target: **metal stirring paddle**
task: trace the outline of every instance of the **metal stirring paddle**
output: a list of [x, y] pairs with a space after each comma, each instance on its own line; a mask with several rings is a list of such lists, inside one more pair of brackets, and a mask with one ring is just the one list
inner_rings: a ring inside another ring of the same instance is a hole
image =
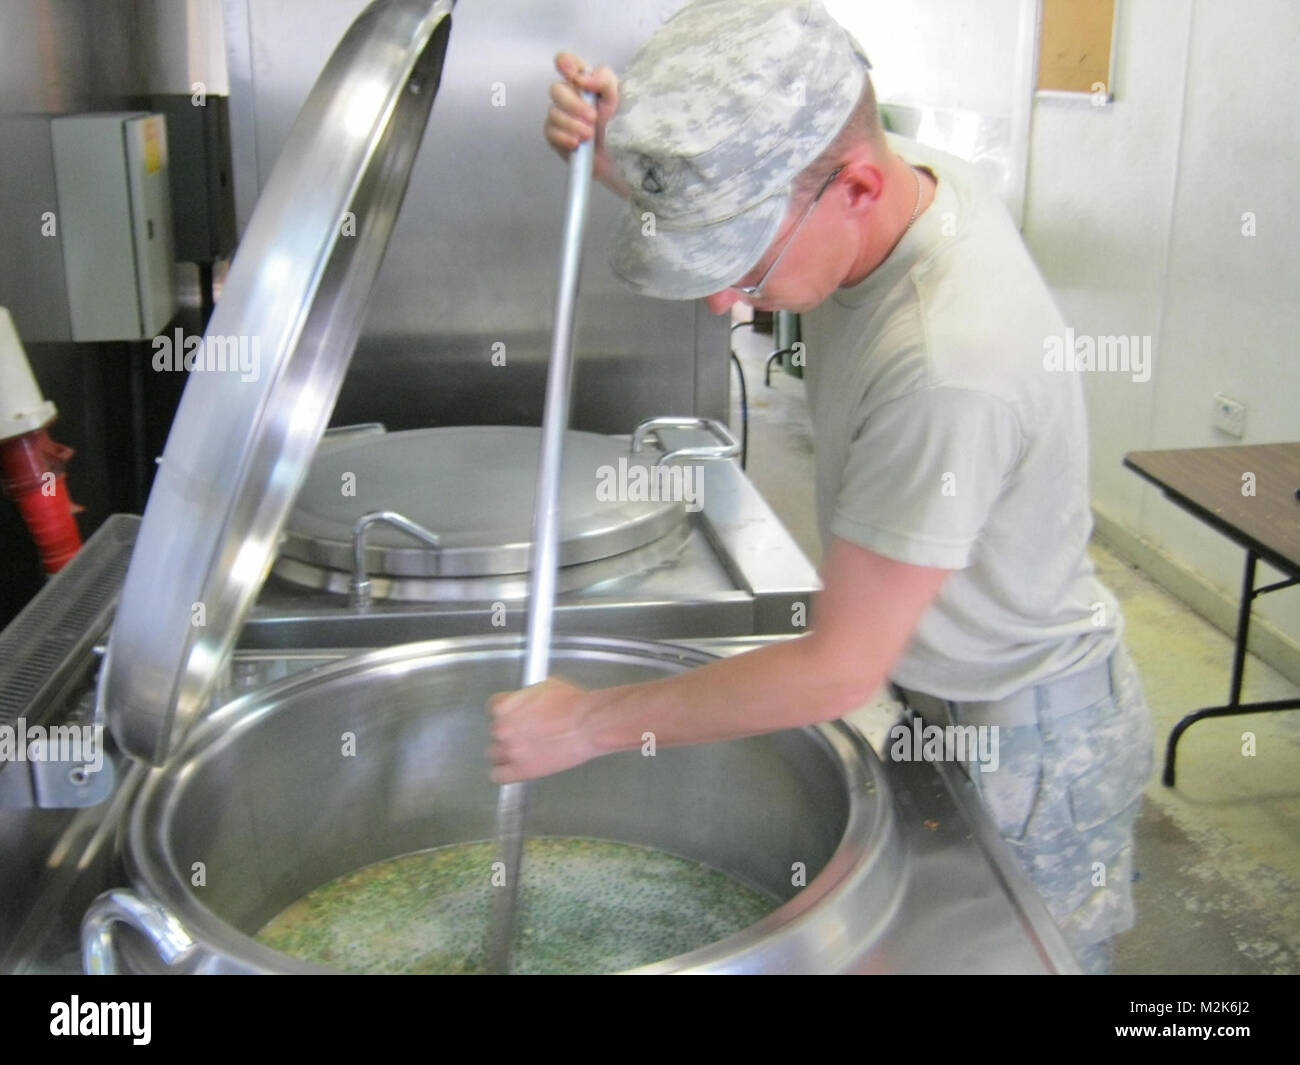
[[[558, 553], [559, 497], [563, 443], [568, 421], [572, 374], [573, 324], [594, 156], [593, 142], [587, 140], [571, 153], [555, 318], [546, 389], [533, 524], [533, 554], [528, 607], [523, 687], [539, 683], [548, 677]], [[490, 972], [508, 973], [514, 934], [524, 836], [524, 821], [529, 785], [522, 781], [500, 787], [497, 812], [498, 859], [504, 865], [505, 883], [494, 894], [488, 956]], [[595, 106], [595, 95], [584, 91], [584, 100]]]

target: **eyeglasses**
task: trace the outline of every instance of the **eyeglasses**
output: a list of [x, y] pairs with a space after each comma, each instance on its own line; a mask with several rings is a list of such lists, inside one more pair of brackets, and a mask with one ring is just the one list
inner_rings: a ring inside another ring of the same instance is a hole
[[798, 223], [787, 238], [780, 252], [755, 285], [747, 286], [735, 285], [731, 287], [748, 297], [753, 298], [759, 295], [764, 285], [780, 263], [800, 231], [811, 216], [818, 203], [834, 181], [845, 168], [843, 164], [831, 172], [821, 186]]

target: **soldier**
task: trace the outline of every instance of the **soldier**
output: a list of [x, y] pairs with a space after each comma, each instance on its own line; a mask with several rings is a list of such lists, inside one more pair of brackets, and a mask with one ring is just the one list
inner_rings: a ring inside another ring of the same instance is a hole
[[[741, 300], [759, 309], [804, 312], [805, 376], [814, 430], [823, 581], [808, 634], [663, 680], [589, 692], [558, 678], [491, 700], [493, 777], [499, 784], [554, 773], [608, 752], [638, 748], [646, 731], [661, 745], [701, 743], [828, 721], [854, 709], [890, 680], [915, 715], [999, 730], [999, 768], [970, 774], [995, 821], [1087, 970], [1108, 969], [1108, 938], [1132, 925], [1132, 828], [1153, 760], [1149, 718], [1138, 677], [1122, 642], [1121, 612], [1085, 554], [1090, 533], [1087, 428], [1078, 376], [1048, 369], [1042, 353], [1066, 326], [1006, 211], [962, 161], [883, 132], [863, 51], [816, 0], [693, 0], [651, 37], [620, 79], [561, 53], [545, 134], [561, 155], [594, 136], [597, 177], [629, 202], [613, 247], [611, 268], [636, 291], [667, 299], [703, 298], [719, 314]], [[599, 94], [595, 109], [582, 100], [581, 88]]]

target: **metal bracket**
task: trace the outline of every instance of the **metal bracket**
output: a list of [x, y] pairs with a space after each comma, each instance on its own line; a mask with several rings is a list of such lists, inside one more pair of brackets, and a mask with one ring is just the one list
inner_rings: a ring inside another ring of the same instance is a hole
[[[104, 749], [104, 732], [93, 732], [96, 755], [90, 757], [68, 758], [50, 758], [50, 738], [32, 739], [24, 743], [24, 765], [9, 764], [0, 775], [0, 808], [39, 808], [54, 809], [91, 807], [104, 802], [112, 795], [116, 782], [114, 764]], [[44, 735], [65, 736], [64, 729], [78, 729], [80, 734], [76, 747], [81, 748], [82, 725], [41, 727]]]

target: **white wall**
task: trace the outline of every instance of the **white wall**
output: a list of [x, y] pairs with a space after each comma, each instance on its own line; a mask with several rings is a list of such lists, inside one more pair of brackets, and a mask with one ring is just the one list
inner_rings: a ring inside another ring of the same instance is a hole
[[[1080, 334], [1153, 336], [1155, 369], [1145, 385], [1123, 375], [1087, 375], [1095, 504], [1104, 512], [1236, 596], [1244, 553], [1120, 465], [1123, 453], [1138, 449], [1218, 446], [1300, 439], [1300, 220], [1296, 198], [1300, 190], [1300, 63], [1300, 6], [1288, 0], [1120, 0], [1114, 105], [1102, 108], [1050, 100], [1035, 103], [1024, 235], [1071, 322]], [[1248, 407], [1246, 436], [1240, 442], [1210, 427], [1212, 396], [1222, 390]], [[1258, 601], [1255, 610], [1300, 641], [1300, 591], [1285, 591]], [[1257, 215], [1257, 236], [1242, 236], [1242, 213]], [[1263, 566], [1257, 584], [1278, 577]]]
[[[892, 127], [931, 145], [967, 159], [982, 169], [1017, 221], [1023, 216], [1033, 65], [1032, 39], [1036, 28], [1037, 0], [909, 0], [905, 4], [883, 0], [826, 0], [827, 9], [858, 39], [871, 60], [873, 85]], [[928, 117], [908, 116], [899, 115], [898, 105], [924, 109]]]
[[826, 0], [825, 7], [859, 40], [871, 62], [873, 83], [879, 98], [896, 102], [954, 108], [1004, 115], [1011, 113], [1010, 85], [1022, 0]]

